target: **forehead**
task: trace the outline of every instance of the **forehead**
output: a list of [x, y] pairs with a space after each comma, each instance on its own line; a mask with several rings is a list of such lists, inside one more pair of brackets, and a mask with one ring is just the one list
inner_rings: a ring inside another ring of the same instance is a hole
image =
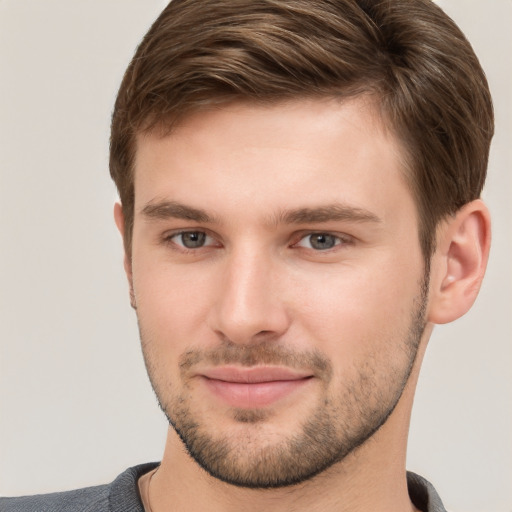
[[169, 134], [150, 133], [138, 135], [135, 164], [135, 190], [136, 214], [150, 202], [169, 199], [221, 213], [234, 214], [245, 205], [258, 206], [261, 212], [287, 207], [317, 206], [321, 203], [343, 202], [355, 207], [366, 208], [373, 203], [377, 209], [384, 195], [390, 198], [406, 195], [411, 199], [405, 179], [403, 151], [396, 137], [384, 126], [374, 102], [367, 97], [341, 101], [333, 99], [296, 100], [270, 105], [235, 103], [195, 113], [187, 117]]

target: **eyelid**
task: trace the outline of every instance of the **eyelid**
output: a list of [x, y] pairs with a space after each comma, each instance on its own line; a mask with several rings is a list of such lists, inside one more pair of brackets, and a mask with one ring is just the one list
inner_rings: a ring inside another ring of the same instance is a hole
[[[305, 249], [310, 249], [316, 252], [327, 252], [335, 250], [341, 246], [351, 245], [355, 242], [355, 238], [352, 236], [345, 233], [336, 232], [325, 230], [318, 229], [320, 230], [312, 230], [302, 231], [296, 234], [294, 238], [296, 240], [290, 245], [293, 247], [301, 247]], [[330, 249], [318, 250], [301, 246], [299, 244], [304, 240], [313, 235], [326, 235], [331, 236], [337, 239], [337, 243]]]
[[[161, 235], [161, 242], [167, 245], [171, 245], [179, 250], [187, 252], [196, 252], [201, 249], [206, 249], [212, 247], [217, 247], [221, 246], [217, 236], [216, 236], [208, 230], [203, 228], [183, 228], [167, 231]], [[176, 238], [187, 233], [204, 233], [208, 239], [212, 240], [215, 243], [206, 243], [205, 245], [195, 248], [190, 248], [186, 247], [182, 244], [175, 241]]]

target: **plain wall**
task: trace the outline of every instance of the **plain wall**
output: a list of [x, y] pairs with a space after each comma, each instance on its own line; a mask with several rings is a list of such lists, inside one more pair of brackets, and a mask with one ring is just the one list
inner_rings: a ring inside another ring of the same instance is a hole
[[[112, 219], [112, 207], [116, 196], [107, 171], [109, 119], [120, 78], [138, 42], [166, 2], [153, 0], [0, 0], [0, 495], [13, 495], [61, 490], [110, 481], [127, 466], [161, 458], [167, 423], [158, 409], [143, 366], [134, 314], [130, 307], [122, 266], [122, 247]], [[433, 481], [451, 512], [510, 512], [512, 508], [512, 178], [512, 63], [510, 57], [512, 46], [512, 2], [508, 0], [446, 0], [439, 3], [456, 20], [472, 42], [486, 70], [494, 96], [497, 122], [485, 196], [494, 220], [494, 239], [488, 275], [473, 311], [454, 324], [435, 328], [419, 385], [411, 429], [408, 467]]]

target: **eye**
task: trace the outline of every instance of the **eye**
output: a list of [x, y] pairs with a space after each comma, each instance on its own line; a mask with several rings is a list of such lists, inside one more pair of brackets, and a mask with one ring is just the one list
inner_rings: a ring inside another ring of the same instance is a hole
[[301, 239], [296, 245], [297, 246], [315, 250], [318, 251], [328, 250], [333, 248], [336, 246], [346, 242], [341, 237], [332, 234], [319, 232], [320, 233], [311, 233]]
[[214, 239], [206, 234], [205, 232], [199, 231], [184, 231], [182, 232], [176, 233], [167, 238], [167, 240], [171, 241], [175, 244], [184, 248], [189, 249], [195, 249], [211, 245], [214, 243]]

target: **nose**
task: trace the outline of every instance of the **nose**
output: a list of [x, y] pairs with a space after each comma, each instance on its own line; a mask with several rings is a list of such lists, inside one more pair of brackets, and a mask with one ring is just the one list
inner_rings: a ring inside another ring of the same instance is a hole
[[282, 293], [284, 276], [270, 256], [266, 256], [251, 250], [241, 250], [233, 253], [223, 261], [223, 265], [217, 283], [218, 288], [214, 293], [214, 299], [210, 313], [209, 324], [220, 338], [238, 344], [246, 344], [277, 339], [288, 330], [290, 319], [287, 305]]

